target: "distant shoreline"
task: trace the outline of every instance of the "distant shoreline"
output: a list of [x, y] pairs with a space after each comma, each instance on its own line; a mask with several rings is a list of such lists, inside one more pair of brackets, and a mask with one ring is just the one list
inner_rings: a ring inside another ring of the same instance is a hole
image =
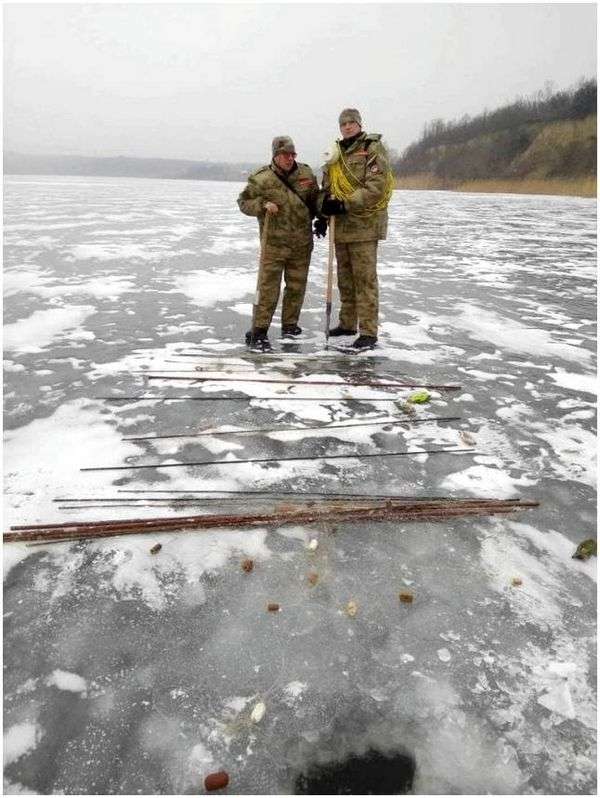
[[[530, 179], [518, 180], [486, 179], [458, 182], [444, 181], [432, 175], [419, 174], [395, 179], [395, 190], [442, 191], [464, 193], [499, 193], [562, 196], [578, 196], [584, 198], [597, 198], [597, 178], [561, 179]], [[123, 175], [32, 172], [4, 172], [3, 177], [49, 177], [117, 179], [123, 178], [141, 180], [168, 180], [192, 182], [216, 182], [243, 183], [246, 177], [198, 177]]]
[[234, 163], [158, 158], [141, 158], [130, 156], [98, 157], [92, 156], [52, 155], [35, 155], [10, 151], [4, 151], [4, 175], [37, 175], [103, 177], [123, 177], [201, 180], [221, 180], [235, 182], [243, 181], [261, 165], [253, 162]]
[[585, 198], [595, 198], [597, 194], [597, 177], [574, 178], [508, 179], [484, 179], [465, 181], [450, 181], [441, 179], [428, 173], [396, 178], [395, 188], [399, 190], [438, 190], [455, 192], [533, 194], [561, 196], [577, 196]]
[[4, 172], [2, 177], [35, 177], [40, 178], [45, 177], [88, 178], [111, 179], [159, 180], [171, 180], [181, 182], [216, 182], [243, 183], [248, 178], [244, 177], [201, 177], [203, 178], [192, 177], [148, 175], [114, 174], [67, 173], [58, 172], [54, 173], [46, 172]]

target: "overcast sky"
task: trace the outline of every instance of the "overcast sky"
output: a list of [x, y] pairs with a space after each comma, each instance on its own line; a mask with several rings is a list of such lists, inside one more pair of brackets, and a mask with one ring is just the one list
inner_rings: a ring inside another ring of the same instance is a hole
[[424, 124], [435, 118], [451, 119], [478, 113], [540, 90], [549, 80], [555, 89], [567, 88], [583, 77], [596, 76], [596, 4], [364, 4], [338, 3], [271, 4], [153, 4], [4, 4], [4, 148], [17, 152], [90, 155], [111, 155], [261, 162], [270, 158], [270, 140], [278, 133], [293, 136], [300, 159], [318, 167], [327, 144], [338, 135], [337, 117], [343, 106], [359, 107], [366, 130], [383, 133], [388, 146], [400, 151], [419, 136]]

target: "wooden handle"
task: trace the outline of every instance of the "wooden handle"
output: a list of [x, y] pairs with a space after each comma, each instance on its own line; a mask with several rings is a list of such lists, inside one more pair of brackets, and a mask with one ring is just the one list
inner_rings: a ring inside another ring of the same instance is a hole
[[329, 304], [332, 299], [333, 271], [333, 267], [335, 252], [335, 216], [331, 216], [329, 223], [329, 244], [328, 267], [326, 294], [326, 300]]
[[333, 267], [335, 252], [335, 217], [331, 216], [329, 223], [329, 245], [328, 266], [326, 286], [326, 302], [325, 325], [325, 347], [328, 347], [329, 332], [331, 315], [332, 296], [333, 276]]

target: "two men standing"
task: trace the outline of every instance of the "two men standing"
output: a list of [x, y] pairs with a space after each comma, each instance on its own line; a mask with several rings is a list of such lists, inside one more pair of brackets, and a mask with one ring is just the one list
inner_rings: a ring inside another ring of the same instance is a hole
[[336, 143], [336, 154], [324, 168], [323, 185], [320, 192], [310, 166], [296, 163], [294, 145], [289, 137], [281, 136], [272, 140], [273, 161], [253, 174], [237, 201], [243, 213], [258, 217], [263, 245], [259, 291], [260, 298], [252, 329], [246, 336], [246, 341], [257, 349], [269, 348], [267, 333], [278, 299], [282, 272], [286, 277], [282, 313], [282, 336], [299, 335], [298, 319], [304, 296], [313, 243], [311, 221], [316, 216], [314, 228], [317, 236], [325, 236], [328, 218], [335, 216], [335, 244], [341, 305], [338, 326], [329, 331], [332, 336], [360, 334], [352, 345], [357, 350], [373, 348], [377, 341], [378, 313], [378, 288], [376, 265], [378, 241], [387, 237], [387, 204], [391, 195], [392, 185], [387, 154], [381, 142], [381, 135], [363, 133], [360, 113], [355, 109], [344, 109], [339, 118], [342, 139]]

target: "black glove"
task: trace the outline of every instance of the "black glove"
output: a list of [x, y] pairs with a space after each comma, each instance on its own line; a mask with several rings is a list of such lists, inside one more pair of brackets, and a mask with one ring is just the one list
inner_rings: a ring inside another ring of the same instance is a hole
[[327, 216], [338, 215], [346, 213], [346, 210], [342, 201], [334, 198], [325, 198], [323, 201], [321, 210], [322, 214]]
[[314, 222], [314, 233], [317, 238], [325, 237], [327, 232], [328, 225], [327, 220], [323, 217], [317, 217]]

